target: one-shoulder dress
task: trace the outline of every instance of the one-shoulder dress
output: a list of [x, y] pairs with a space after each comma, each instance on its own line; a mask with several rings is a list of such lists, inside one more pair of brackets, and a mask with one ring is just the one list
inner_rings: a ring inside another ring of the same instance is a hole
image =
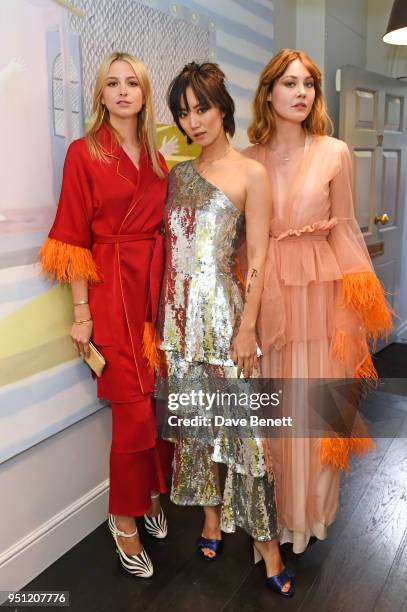
[[[173, 168], [169, 177], [169, 190], [164, 216], [166, 244], [166, 262], [158, 318], [158, 331], [166, 362], [166, 378], [169, 394], [190, 393], [192, 389], [213, 393], [228, 390], [236, 381], [236, 369], [230, 354], [231, 344], [240, 322], [244, 300], [243, 288], [236, 275], [234, 262], [239, 239], [244, 232], [244, 216], [222, 191], [206, 180], [198, 173], [192, 161], [185, 161]], [[180, 425], [177, 430], [174, 459], [171, 498], [176, 504], [210, 506], [222, 504], [221, 530], [232, 533], [238, 525], [255, 539], [265, 541], [273, 538], [278, 534], [273, 472], [267, 468], [261, 439], [254, 428], [217, 427], [213, 424], [197, 427]], [[208, 416], [207, 406], [196, 405], [192, 401], [179, 407], [174, 413], [178, 417]], [[246, 411], [217, 403], [217, 410], [227, 416], [242, 414]], [[217, 464], [226, 464], [226, 477], [223, 493], [219, 484]]]

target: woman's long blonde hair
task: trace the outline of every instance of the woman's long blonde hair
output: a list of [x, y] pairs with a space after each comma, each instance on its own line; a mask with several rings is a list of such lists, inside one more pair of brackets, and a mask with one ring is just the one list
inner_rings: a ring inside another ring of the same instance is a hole
[[111, 64], [118, 60], [125, 61], [131, 66], [135, 73], [144, 97], [144, 104], [138, 115], [137, 128], [137, 136], [140, 144], [144, 146], [151, 161], [154, 171], [160, 178], [164, 178], [165, 174], [160, 164], [155, 142], [156, 131], [151, 86], [149, 78], [144, 64], [134, 56], [124, 52], [113, 52], [102, 61], [96, 76], [93, 98], [92, 115], [89, 120], [86, 132], [86, 139], [91, 156], [96, 159], [107, 161], [107, 157], [96, 136], [98, 132], [104, 124], [108, 124], [120, 143], [119, 136], [112, 126], [109, 119], [109, 113], [101, 100], [107, 77]]
[[275, 118], [272, 105], [267, 98], [273, 87], [276, 80], [282, 76], [291, 62], [297, 59], [305, 66], [312, 76], [314, 81], [315, 97], [311, 111], [303, 123], [303, 127], [308, 133], [321, 135], [333, 132], [333, 124], [327, 112], [325, 98], [322, 90], [321, 73], [314, 61], [304, 52], [291, 49], [282, 49], [268, 62], [261, 73], [253, 104], [254, 118], [248, 129], [248, 136], [251, 143], [265, 144], [269, 142], [275, 130]]

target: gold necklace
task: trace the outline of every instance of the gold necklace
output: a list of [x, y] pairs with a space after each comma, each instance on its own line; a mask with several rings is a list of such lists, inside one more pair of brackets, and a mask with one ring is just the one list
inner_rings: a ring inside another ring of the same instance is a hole
[[279, 153], [275, 147], [269, 147], [271, 151], [275, 152], [278, 156], [279, 157], [283, 159], [283, 161], [287, 162], [291, 159], [290, 155], [296, 151], [302, 148], [304, 148], [305, 144], [304, 142], [304, 144], [288, 151], [284, 154]]
[[[217, 158], [210, 160], [204, 161], [201, 163], [208, 165], [208, 167], [202, 169], [198, 169], [193, 161], [192, 164], [196, 172], [196, 176], [191, 181], [188, 186], [191, 191], [195, 191], [195, 187], [200, 178], [204, 178], [204, 177], [210, 166], [210, 165], [227, 157], [232, 150], [232, 146], [229, 144], [224, 154]], [[199, 156], [196, 161], [199, 162]]]

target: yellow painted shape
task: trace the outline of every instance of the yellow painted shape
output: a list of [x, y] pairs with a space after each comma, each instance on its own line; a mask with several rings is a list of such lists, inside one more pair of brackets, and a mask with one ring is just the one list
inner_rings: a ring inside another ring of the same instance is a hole
[[183, 135], [175, 124], [168, 125], [164, 124], [158, 124], [157, 129], [157, 147], [160, 148], [164, 138], [170, 139], [175, 137], [178, 142], [178, 153], [167, 158], [166, 158], [170, 167], [184, 160], [194, 158], [198, 156], [201, 150], [198, 144], [193, 143], [190, 145], [187, 144], [186, 137]]
[[[0, 359], [9, 358], [18, 354], [26, 352], [48, 343], [67, 336], [72, 322], [72, 302], [70, 288], [57, 286], [32, 300], [4, 319], [0, 321]], [[67, 354], [67, 360], [72, 358], [72, 353]]]
[[[77, 356], [76, 352], [69, 338], [69, 333], [72, 322], [72, 303], [70, 289], [66, 286], [55, 286], [29, 302], [13, 313], [0, 321], [0, 363], [3, 367], [2, 374], [0, 378], [0, 385], [12, 383], [38, 372], [73, 359]], [[168, 157], [168, 165], [171, 167], [182, 161], [197, 157], [200, 152], [200, 148], [197, 144], [187, 145], [185, 137], [175, 124], [171, 125], [159, 124], [157, 130], [157, 145], [160, 146], [164, 137], [176, 137], [178, 142], [178, 153]]]
[[11, 384], [25, 379], [36, 374], [47, 370], [78, 357], [69, 336], [66, 334], [56, 340], [48, 343], [39, 345], [32, 349], [0, 360], [0, 386]]

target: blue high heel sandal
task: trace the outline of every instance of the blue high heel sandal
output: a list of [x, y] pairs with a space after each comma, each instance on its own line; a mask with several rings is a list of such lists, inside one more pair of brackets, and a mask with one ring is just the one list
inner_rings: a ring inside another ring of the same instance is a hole
[[[203, 560], [208, 561], [215, 561], [220, 555], [223, 549], [223, 540], [211, 539], [206, 538], [202, 536], [197, 540], [197, 547]], [[204, 554], [202, 548], [207, 548], [211, 550], [215, 553], [215, 556], [208, 556]]]
[[[266, 577], [266, 582], [267, 586], [277, 593], [284, 597], [292, 597], [295, 592], [295, 574], [289, 569], [286, 566], [279, 574], [270, 577]], [[262, 556], [253, 543], [254, 556], [254, 560], [255, 564], [262, 560]], [[287, 591], [283, 591], [283, 587], [287, 582], [291, 583], [290, 587]]]

